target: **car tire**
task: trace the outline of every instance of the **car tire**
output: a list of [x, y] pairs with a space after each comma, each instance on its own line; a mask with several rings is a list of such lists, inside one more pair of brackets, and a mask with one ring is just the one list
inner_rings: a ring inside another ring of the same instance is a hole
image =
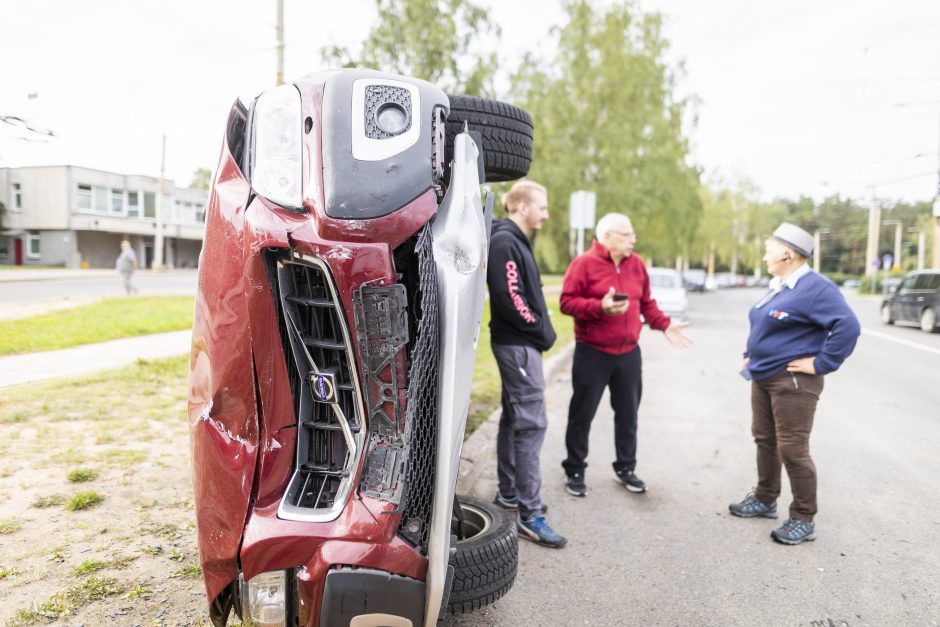
[[921, 330], [927, 333], [934, 333], [937, 329], [937, 325], [936, 312], [931, 308], [927, 308], [921, 313], [920, 324]]
[[478, 610], [490, 605], [509, 591], [515, 579], [518, 561], [518, 550], [514, 515], [496, 505], [466, 496], [457, 496], [469, 532], [465, 539], [458, 539], [455, 553], [449, 562], [454, 569], [453, 582], [448, 602], [447, 614], [456, 615]]
[[532, 159], [533, 126], [531, 116], [522, 109], [503, 102], [474, 96], [449, 95], [450, 109], [446, 122], [446, 144], [445, 157], [448, 168], [453, 159], [454, 137], [464, 131], [465, 123], [468, 131], [481, 133], [483, 162], [486, 182], [508, 181], [524, 177], [528, 172]]
[[891, 311], [890, 304], [882, 304], [881, 313], [881, 322], [885, 325], [894, 325], [894, 320]]

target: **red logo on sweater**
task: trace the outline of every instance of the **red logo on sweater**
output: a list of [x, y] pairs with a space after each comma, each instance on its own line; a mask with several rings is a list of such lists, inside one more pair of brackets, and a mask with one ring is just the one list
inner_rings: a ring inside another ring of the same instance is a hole
[[508, 288], [510, 297], [514, 305], [521, 316], [525, 321], [531, 324], [536, 322], [535, 318], [521, 296], [518, 292], [518, 284], [519, 278], [517, 266], [515, 262], [511, 260], [506, 262], [506, 275]]

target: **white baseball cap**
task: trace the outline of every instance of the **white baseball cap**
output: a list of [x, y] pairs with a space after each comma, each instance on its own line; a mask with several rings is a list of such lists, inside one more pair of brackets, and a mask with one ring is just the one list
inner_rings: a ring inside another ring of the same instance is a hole
[[803, 229], [791, 223], [784, 222], [773, 233], [772, 238], [792, 249], [803, 257], [808, 258], [812, 256], [814, 249], [814, 240], [813, 236]]

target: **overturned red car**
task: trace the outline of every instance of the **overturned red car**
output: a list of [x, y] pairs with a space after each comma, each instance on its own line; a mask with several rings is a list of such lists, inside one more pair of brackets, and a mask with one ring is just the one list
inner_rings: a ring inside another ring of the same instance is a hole
[[524, 176], [531, 158], [532, 121], [522, 109], [486, 99], [447, 95], [429, 82], [367, 70], [339, 70], [312, 74], [232, 106], [210, 195], [195, 312], [191, 361], [189, 420], [199, 548], [211, 621], [224, 626], [233, 609], [247, 625], [433, 625], [441, 615], [477, 609], [499, 598], [512, 585], [516, 569], [516, 541], [513, 520], [496, 506], [454, 495], [483, 304], [492, 196], [480, 183]]

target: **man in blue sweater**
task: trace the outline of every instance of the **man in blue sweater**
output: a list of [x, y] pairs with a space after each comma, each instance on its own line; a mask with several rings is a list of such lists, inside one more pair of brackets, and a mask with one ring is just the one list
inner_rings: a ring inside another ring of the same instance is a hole
[[787, 521], [770, 535], [776, 542], [792, 545], [815, 539], [816, 490], [816, 468], [810, 455], [809, 440], [817, 402], [822, 391], [824, 375], [835, 371], [853, 351], [860, 333], [860, 324], [839, 290], [829, 279], [812, 271], [805, 261], [813, 254], [814, 238], [796, 225], [783, 223], [766, 242], [764, 260], [772, 277], [768, 292], [749, 312], [750, 328], [742, 375], [751, 381], [752, 431], [757, 447], [758, 485], [743, 501], [729, 505], [730, 513], [742, 517], [777, 518], [776, 500], [781, 492], [781, 464], [786, 468], [793, 497]]

